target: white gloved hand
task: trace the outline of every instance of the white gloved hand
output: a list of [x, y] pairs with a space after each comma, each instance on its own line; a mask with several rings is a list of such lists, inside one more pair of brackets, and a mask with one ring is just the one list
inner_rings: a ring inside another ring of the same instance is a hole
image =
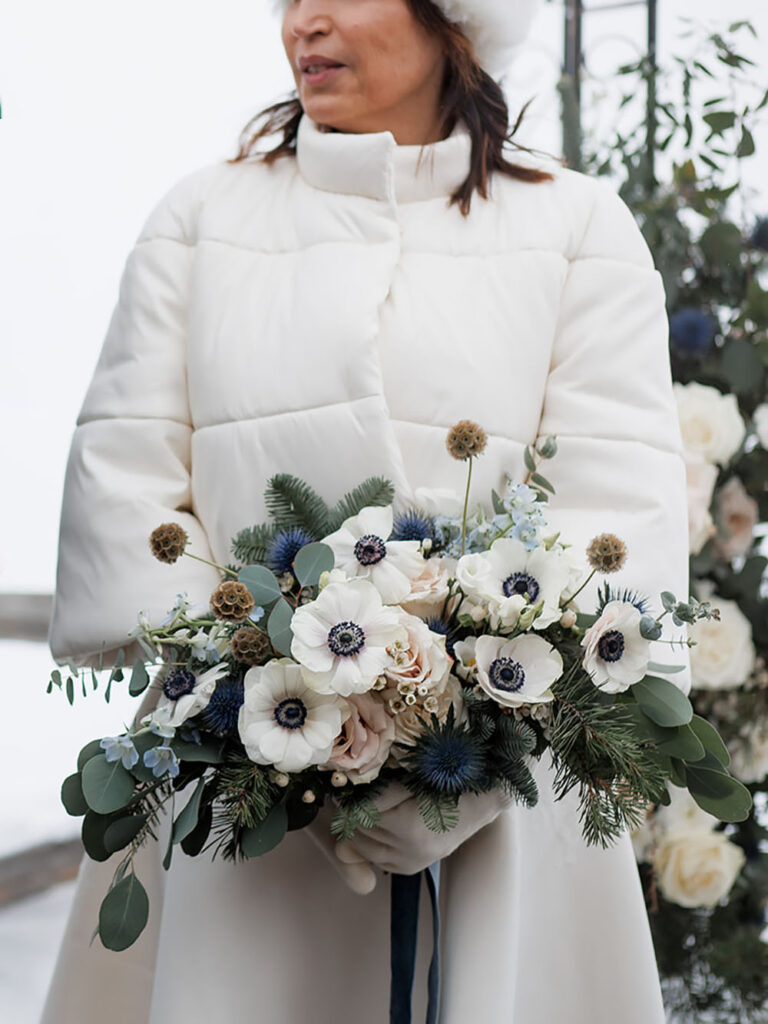
[[336, 857], [348, 864], [358, 863], [361, 858], [387, 872], [409, 875], [417, 873], [437, 861], [449, 855], [474, 834], [497, 818], [512, 802], [512, 798], [499, 789], [479, 795], [463, 794], [458, 801], [459, 821], [455, 827], [444, 833], [437, 833], [428, 829], [419, 810], [418, 801], [401, 783], [392, 783], [374, 802], [381, 812], [380, 824], [372, 829], [358, 829], [351, 840], [338, 842], [335, 849]]
[[334, 804], [329, 800], [320, 810], [314, 820], [304, 830], [329, 861], [351, 890], [361, 895], [366, 895], [375, 888], [377, 881], [375, 872], [364, 856], [350, 849], [347, 854], [347, 859], [341, 860], [335, 855], [340, 842], [330, 833], [330, 823], [335, 812]]

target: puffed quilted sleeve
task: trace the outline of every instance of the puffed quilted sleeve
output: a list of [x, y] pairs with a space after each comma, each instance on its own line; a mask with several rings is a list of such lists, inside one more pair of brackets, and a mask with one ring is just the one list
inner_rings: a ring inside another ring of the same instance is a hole
[[194, 248], [194, 215], [208, 169], [190, 174], [171, 188], [150, 214], [127, 258], [120, 282], [119, 294], [94, 372], [75, 425], [65, 473], [60, 522], [55, 596], [48, 637], [51, 653], [58, 664], [95, 665], [102, 650], [105, 665], [112, 665], [117, 648], [125, 647], [127, 663], [141, 651], [135, 641], [129, 642], [128, 631], [136, 626], [139, 609], [145, 611], [153, 625], [162, 620], [179, 592], [186, 591], [193, 602], [205, 600], [220, 579], [218, 570], [183, 555], [173, 566], [155, 561], [148, 546], [149, 533], [162, 522], [178, 521], [189, 534], [191, 551], [211, 560], [208, 538], [194, 512], [190, 484], [190, 442], [193, 429], [187, 393], [186, 368], [186, 310]]
[[[562, 540], [582, 550], [596, 533], [613, 532], [624, 540], [629, 554], [623, 569], [609, 577], [595, 577], [576, 600], [583, 611], [594, 611], [597, 586], [606, 578], [611, 584], [636, 590], [650, 599], [654, 613], [660, 611], [660, 590], [672, 590], [681, 601], [689, 596], [687, 497], [681, 435], [672, 386], [664, 287], [645, 240], [627, 205], [606, 182], [579, 177], [596, 197], [582, 238], [575, 244], [565, 279], [539, 431], [540, 436], [557, 435], [558, 454], [541, 468], [557, 490], [550, 503], [550, 522], [562, 532]], [[654, 662], [684, 664], [684, 671], [668, 677], [686, 692], [690, 689], [689, 649], [657, 642], [651, 647]], [[665, 638], [686, 636], [665, 617]]]

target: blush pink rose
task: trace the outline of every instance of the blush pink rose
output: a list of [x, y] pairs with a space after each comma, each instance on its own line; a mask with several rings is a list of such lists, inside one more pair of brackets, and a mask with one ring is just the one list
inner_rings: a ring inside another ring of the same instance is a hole
[[335, 741], [329, 761], [322, 767], [344, 772], [354, 784], [368, 783], [377, 777], [382, 766], [388, 758], [395, 734], [394, 722], [383, 702], [368, 693], [349, 695], [346, 700], [352, 710]]

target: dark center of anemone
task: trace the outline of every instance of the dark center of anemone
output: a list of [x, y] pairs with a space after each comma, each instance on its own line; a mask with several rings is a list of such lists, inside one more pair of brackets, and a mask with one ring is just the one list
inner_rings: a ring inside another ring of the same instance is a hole
[[387, 552], [386, 546], [381, 537], [372, 534], [368, 534], [360, 538], [355, 544], [354, 551], [355, 556], [359, 563], [366, 566], [377, 564], [386, 556]]
[[274, 717], [277, 723], [282, 727], [290, 730], [301, 728], [305, 723], [307, 716], [307, 712], [306, 705], [298, 698], [289, 698], [280, 702], [274, 709]]
[[335, 655], [341, 657], [347, 657], [355, 655], [362, 649], [365, 643], [365, 634], [361, 626], [351, 621], [343, 621], [333, 626], [328, 635], [328, 646]]
[[618, 661], [622, 657], [625, 647], [625, 642], [623, 633], [618, 630], [608, 630], [600, 639], [598, 643], [598, 652], [600, 657], [604, 660], [610, 662]]
[[534, 577], [527, 573], [517, 571], [510, 575], [503, 583], [503, 591], [506, 597], [517, 595], [528, 596], [529, 603], [533, 604], [537, 601], [540, 589], [538, 582]]
[[176, 669], [171, 672], [163, 683], [163, 693], [171, 700], [177, 700], [183, 696], [193, 692], [195, 686], [196, 678], [192, 671], [185, 669]]
[[500, 657], [493, 661], [489, 670], [489, 675], [492, 685], [498, 689], [509, 692], [519, 692], [525, 684], [525, 670], [520, 663], [509, 657]]

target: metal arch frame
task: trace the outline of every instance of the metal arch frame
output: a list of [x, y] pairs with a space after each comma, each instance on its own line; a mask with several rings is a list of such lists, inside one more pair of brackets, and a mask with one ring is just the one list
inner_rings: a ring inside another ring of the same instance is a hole
[[562, 73], [559, 89], [561, 94], [563, 154], [569, 166], [577, 170], [582, 168], [582, 155], [583, 140], [582, 129], [581, 84], [584, 56], [582, 28], [585, 15], [621, 8], [646, 7], [648, 75], [646, 105], [646, 148], [650, 180], [654, 179], [656, 120], [656, 92], [658, 0], [613, 0], [595, 5], [585, 6], [584, 0], [564, 0], [564, 51]]

